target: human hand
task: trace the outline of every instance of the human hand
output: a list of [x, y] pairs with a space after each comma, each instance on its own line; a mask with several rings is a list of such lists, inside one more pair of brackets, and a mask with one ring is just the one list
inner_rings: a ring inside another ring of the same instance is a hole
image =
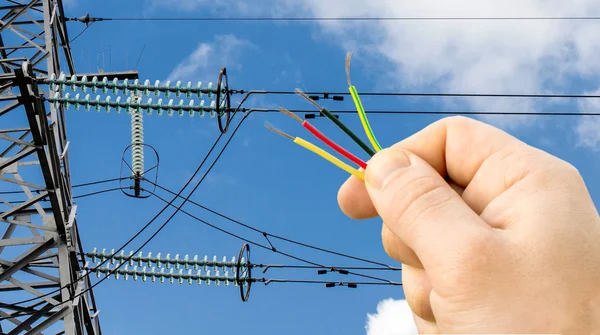
[[402, 278], [406, 297], [420, 333], [529, 333], [600, 334], [600, 218], [580, 174], [568, 163], [519, 141], [498, 129], [477, 121], [461, 117], [451, 117], [437, 122], [409, 138], [376, 154], [367, 165], [364, 183], [352, 176], [341, 188], [337, 199], [344, 213], [353, 219], [365, 219], [380, 216], [383, 220], [382, 239], [385, 251], [403, 264]]

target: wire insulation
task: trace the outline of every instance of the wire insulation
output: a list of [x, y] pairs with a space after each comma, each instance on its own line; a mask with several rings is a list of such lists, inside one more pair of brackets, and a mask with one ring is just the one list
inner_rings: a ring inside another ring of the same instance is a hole
[[316, 154], [333, 164], [339, 168], [353, 175], [362, 180], [364, 180], [364, 175], [362, 171], [357, 170], [330, 154], [324, 150], [309, 142], [303, 139], [298, 137], [294, 137], [286, 133], [275, 128], [269, 123], [265, 121], [265, 127], [279, 135], [287, 138], [291, 140], [295, 143]]
[[[303, 127], [320, 140], [327, 145], [362, 168], [366, 170], [366, 163], [336, 143], [321, 132], [317, 128], [311, 124], [306, 120], [302, 120], [299, 116], [284, 108], [278, 108], [278, 110], [287, 115], [293, 118], [297, 121], [301, 123]], [[271, 130], [278, 133], [283, 136], [289, 136], [286, 134], [282, 134], [277, 130], [271, 127]], [[290, 140], [295, 140], [290, 136]]]
[[354, 133], [346, 126], [334, 115], [326, 108], [322, 108], [321, 111], [325, 116], [335, 124], [343, 131], [358, 145], [371, 157], [376, 153], [365, 143]]
[[368, 138], [376, 152], [382, 151], [382, 149], [373, 132], [369, 122], [363, 106], [359, 96], [354, 85], [349, 88], [351, 94], [357, 110], [362, 124], [366, 134]]
[[337, 158], [330, 154], [324, 150], [305, 140], [301, 138], [297, 137], [296, 137], [293, 142], [311, 151], [316, 154], [345, 171], [364, 181], [364, 173], [351, 167]]
[[331, 121], [337, 126], [345, 133], [358, 145], [371, 157], [376, 153], [366, 144], [334, 115], [330, 111], [325, 108], [320, 106], [316, 102], [303, 92], [300, 89], [296, 88], [295, 92], [315, 106], [320, 109], [321, 113]]
[[365, 170], [367, 168], [367, 164], [362, 160], [351, 153], [327, 137], [321, 132], [311, 124], [307, 121], [303, 121], [302, 125], [317, 138], [336, 151], [356, 164]]
[[349, 87], [349, 91], [355, 104], [361, 123], [368, 138], [371, 144], [375, 150], [377, 152], [381, 151], [381, 147], [374, 134], [371, 127], [365, 112], [363, 105], [357, 92], [356, 87], [352, 84], [350, 72], [352, 52], [347, 52], [346, 57], [346, 61], [345, 65], [347, 82]]

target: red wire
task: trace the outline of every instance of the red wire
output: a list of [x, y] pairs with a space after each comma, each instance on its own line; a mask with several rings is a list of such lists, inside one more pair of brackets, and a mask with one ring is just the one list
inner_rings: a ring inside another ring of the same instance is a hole
[[308, 122], [307, 121], [303, 121], [302, 125], [310, 132], [320, 140], [339, 153], [353, 162], [360, 166], [361, 168], [366, 169], [367, 165], [365, 162], [337, 144], [327, 137]]

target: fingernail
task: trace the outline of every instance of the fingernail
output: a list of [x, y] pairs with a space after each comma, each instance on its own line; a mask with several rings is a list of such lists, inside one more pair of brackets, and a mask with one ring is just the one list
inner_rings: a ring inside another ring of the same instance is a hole
[[377, 154], [377, 155], [369, 162], [365, 177], [367, 183], [373, 188], [377, 190], [382, 190], [391, 179], [398, 171], [410, 166], [411, 162], [407, 154], [403, 151], [395, 149], [387, 149]]

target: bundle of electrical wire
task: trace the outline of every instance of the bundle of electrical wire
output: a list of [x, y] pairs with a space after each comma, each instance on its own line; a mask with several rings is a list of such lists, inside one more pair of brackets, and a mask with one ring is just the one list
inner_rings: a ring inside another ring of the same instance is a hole
[[[329, 147], [352, 162], [357, 165], [360, 169], [354, 168], [321, 148], [299, 137], [294, 137], [275, 128], [266, 121], [265, 126], [272, 131], [315, 153], [341, 169], [364, 181], [364, 170], [368, 167], [365, 162], [327, 137], [314, 126], [307, 121], [302, 119], [288, 110], [283, 108], [279, 108], [280, 111], [300, 122], [304, 128]], [[373, 148], [372, 149], [364, 142], [331, 112], [318, 104], [300, 90], [296, 88], [296, 93], [303, 97], [317, 107], [323, 115], [333, 122], [337, 126], [371, 157], [377, 152], [381, 151], [381, 147], [374, 135], [369, 123], [363, 106], [356, 89], [352, 84], [350, 78], [350, 65], [351, 53], [349, 52], [346, 57], [346, 71], [349, 90], [354, 102], [365, 132]]]

